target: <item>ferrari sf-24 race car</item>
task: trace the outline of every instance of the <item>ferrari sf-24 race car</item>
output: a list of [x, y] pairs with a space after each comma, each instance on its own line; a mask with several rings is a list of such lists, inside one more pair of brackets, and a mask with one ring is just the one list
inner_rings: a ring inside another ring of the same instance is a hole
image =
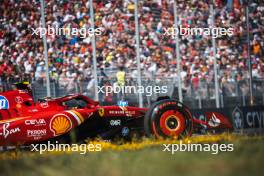
[[129, 138], [134, 135], [162, 137], [185, 137], [189, 136], [193, 133], [205, 128], [209, 130], [228, 129], [232, 129], [232, 126], [228, 119], [221, 114], [216, 112], [206, 112], [207, 121], [204, 121], [193, 118], [189, 108], [176, 100], [165, 97], [159, 99], [148, 108], [142, 108], [125, 105], [103, 106], [86, 96], [79, 94], [66, 96], [58, 98], [48, 98], [40, 99], [34, 103], [31, 89], [25, 84], [21, 83], [17, 85], [17, 89], [4, 92], [0, 94], [0, 146], [15, 145], [28, 145], [34, 143], [40, 143], [54, 140], [58, 141], [69, 142], [74, 137], [75, 141], [80, 142], [88, 138], [92, 138], [99, 137], [103, 139], [124, 138]]

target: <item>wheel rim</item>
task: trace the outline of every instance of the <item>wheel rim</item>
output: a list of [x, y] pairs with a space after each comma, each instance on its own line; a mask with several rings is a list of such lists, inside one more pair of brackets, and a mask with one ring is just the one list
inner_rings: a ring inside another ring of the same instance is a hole
[[165, 112], [161, 115], [160, 122], [160, 126], [161, 130], [165, 135], [170, 136], [178, 136], [184, 131], [185, 127], [185, 123], [184, 116], [178, 111], [172, 110], [170, 110]]
[[167, 128], [172, 131], [177, 129], [179, 126], [177, 117], [173, 116], [171, 116], [167, 118], [165, 122], [166, 128]]

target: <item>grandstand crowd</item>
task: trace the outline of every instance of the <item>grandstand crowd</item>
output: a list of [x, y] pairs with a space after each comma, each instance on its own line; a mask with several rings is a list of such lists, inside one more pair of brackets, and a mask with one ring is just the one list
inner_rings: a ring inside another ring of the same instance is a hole
[[[36, 29], [41, 26], [40, 1], [36, 0], [29, 1], [25, 0], [18, 1], [14, 0], [2, 0], [0, 4], [0, 86], [27, 79], [31, 82], [45, 82], [46, 77], [42, 37], [33, 34], [32, 28]], [[102, 70], [107, 78], [111, 79], [116, 77], [115, 73], [120, 67], [125, 68], [126, 76], [133, 78], [137, 77], [136, 64], [135, 33], [134, 12], [135, 8], [133, 0], [94, 0], [95, 26], [104, 29], [102, 35], [96, 36], [97, 62], [98, 71]], [[143, 77], [148, 78], [156, 77], [162, 79], [177, 76], [176, 66], [175, 41], [173, 37], [164, 35], [164, 29], [173, 26], [174, 21], [173, 10], [173, 0], [143, 0], [139, 2], [141, 68]], [[247, 48], [247, 30], [244, 0], [216, 0], [213, 2], [215, 11], [215, 25], [219, 27], [234, 28], [234, 35], [216, 38], [218, 71], [220, 84], [240, 81], [249, 78]], [[73, 87], [76, 82], [88, 82], [93, 79], [92, 70], [92, 46], [90, 37], [84, 38], [77, 35], [47, 35], [48, 46], [49, 72], [52, 80], [69, 89]], [[185, 86], [199, 87], [201, 82], [213, 83], [213, 54], [211, 36], [180, 36], [180, 51], [182, 62], [182, 69], [181, 76]], [[89, 11], [89, 0], [74, 1], [70, 0], [46, 0], [46, 26], [69, 28], [73, 27], [90, 29], [91, 25]], [[264, 1], [251, 0], [248, 4], [249, 8], [250, 36], [250, 51], [252, 62], [252, 73], [254, 78], [264, 78]], [[208, 0], [201, 1], [197, 0], [182, 1], [178, 0], [178, 7], [179, 25], [187, 27], [208, 27], [210, 14], [209, 6], [212, 2]]]

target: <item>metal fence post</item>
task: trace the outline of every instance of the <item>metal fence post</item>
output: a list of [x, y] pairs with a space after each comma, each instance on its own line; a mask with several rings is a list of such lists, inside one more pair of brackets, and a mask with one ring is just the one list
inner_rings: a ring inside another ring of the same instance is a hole
[[[135, 10], [134, 14], [135, 18], [136, 37], [136, 52], [137, 68], [138, 73], [137, 78], [138, 86], [142, 86], [141, 80], [141, 76], [140, 59], [140, 49], [139, 45], [140, 45], [139, 27], [138, 12], [138, 0], [134, 0]], [[143, 100], [142, 93], [139, 93], [139, 107], [143, 107]]]
[[[95, 35], [92, 35], [92, 52], [93, 68], [94, 84], [95, 88], [94, 86], [95, 94], [95, 98], [93, 98], [97, 101], [99, 100], [98, 91], [98, 83], [97, 66], [96, 49], [96, 44]], [[93, 0], [89, 0], [89, 6], [90, 4], [89, 8], [90, 12], [91, 25], [92, 29], [95, 29], [94, 18], [93, 4]]]
[[35, 93], [35, 87], [33, 82], [31, 85], [33, 99], [35, 102], [36, 98]]
[[221, 107], [224, 108], [224, 95], [222, 94], [220, 95], [221, 99], [220, 98], [221, 101]]
[[[46, 35], [42, 35], [43, 39], [44, 54], [45, 62], [45, 69], [46, 79], [47, 93], [47, 97], [51, 97], [50, 83], [49, 70], [48, 56], [47, 43]], [[46, 29], [45, 17], [45, 13], [44, 11], [45, 7], [45, 3], [44, 0], [41, 0], [41, 23], [43, 30], [44, 28]]]
[[[177, 69], [177, 73], [178, 89], [178, 93], [179, 101], [182, 102], [183, 102], [182, 88], [181, 75], [181, 62], [179, 46], [179, 34], [177, 33], [175, 37], [176, 51], [176, 55]], [[174, 22], [175, 28], [178, 28], [178, 23], [177, 8], [177, 4], [176, 0], [174, 0]]]
[[243, 104], [241, 105], [246, 106], [246, 101], [244, 93], [242, 96], [242, 102]]
[[199, 109], [202, 109], [202, 100], [200, 94], [198, 97], [198, 103]]
[[52, 85], [54, 86], [52, 86], [53, 88], [53, 97], [56, 97], [56, 82], [54, 81]]
[[262, 104], [264, 105], [264, 92], [262, 95], [262, 100], [263, 100]]
[[[218, 108], [220, 107], [219, 94], [219, 87], [218, 78], [217, 65], [216, 50], [216, 44], [215, 39], [212, 35], [213, 52], [214, 56], [214, 71], [215, 87], [215, 91], [216, 107]], [[211, 28], [214, 28], [215, 27], [214, 22], [214, 11], [212, 3], [210, 6], [211, 22]]]
[[252, 63], [250, 53], [250, 39], [249, 24], [249, 8], [247, 3], [246, 10], [246, 14], [247, 30], [247, 52], [248, 62], [249, 76], [249, 80], [250, 96], [250, 105], [253, 105], [254, 104], [253, 93], [252, 72]]

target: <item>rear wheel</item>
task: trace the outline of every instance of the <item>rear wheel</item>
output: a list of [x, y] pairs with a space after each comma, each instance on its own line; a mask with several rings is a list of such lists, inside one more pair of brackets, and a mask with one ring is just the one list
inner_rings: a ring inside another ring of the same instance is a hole
[[193, 125], [192, 116], [188, 108], [175, 100], [170, 99], [166, 99], [157, 102], [152, 105], [149, 109], [145, 116], [144, 123], [144, 128], [147, 136], [154, 135], [156, 136], [154, 137], [164, 137], [162, 138], [171, 137], [176, 137], [183, 138], [191, 135]]

